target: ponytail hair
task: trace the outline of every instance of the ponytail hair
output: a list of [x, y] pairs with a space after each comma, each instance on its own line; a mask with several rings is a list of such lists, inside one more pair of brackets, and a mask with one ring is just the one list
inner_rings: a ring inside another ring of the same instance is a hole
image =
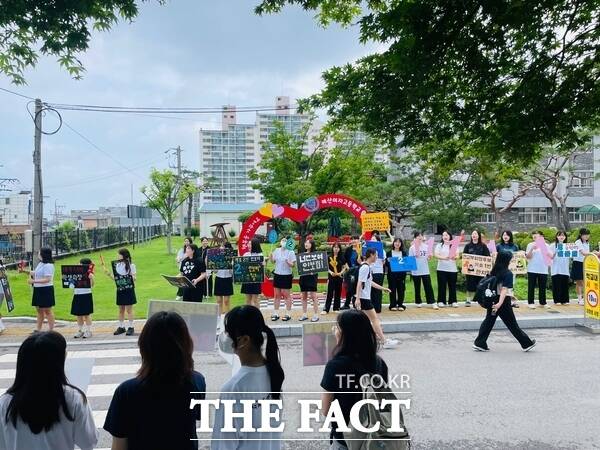
[[226, 314], [224, 321], [224, 327], [226, 332], [232, 340], [235, 349], [237, 345], [238, 338], [242, 336], [248, 336], [255, 352], [260, 353], [264, 340], [263, 333], [265, 333], [267, 338], [265, 356], [265, 364], [269, 375], [271, 387], [271, 399], [280, 399], [282, 385], [285, 377], [283, 369], [280, 362], [280, 357], [278, 345], [274, 334], [271, 328], [266, 325], [262, 314], [258, 308], [250, 305], [236, 306]]

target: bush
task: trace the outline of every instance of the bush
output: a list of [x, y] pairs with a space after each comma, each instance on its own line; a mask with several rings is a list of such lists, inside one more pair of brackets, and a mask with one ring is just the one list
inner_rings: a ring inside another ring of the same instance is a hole
[[235, 230], [231, 229], [228, 231], [228, 235], [232, 238], [233, 238], [237, 235], [236, 234]]
[[200, 235], [200, 231], [198, 227], [193, 227], [189, 228], [185, 228], [185, 234], [186, 236], [190, 236], [194, 238], [198, 237]]

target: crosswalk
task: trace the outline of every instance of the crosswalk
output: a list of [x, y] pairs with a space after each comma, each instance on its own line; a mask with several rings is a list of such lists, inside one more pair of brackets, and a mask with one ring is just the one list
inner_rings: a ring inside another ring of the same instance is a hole
[[[273, 308], [274, 304], [274, 299], [272, 298], [260, 299], [260, 305], [261, 309], [266, 309]], [[301, 309], [302, 305], [301, 298], [299, 294], [292, 294], [292, 309]], [[319, 307], [322, 309], [324, 307], [326, 298], [324, 294], [318, 294], [317, 299], [319, 303]], [[312, 301], [310, 298], [308, 301], [308, 308], [312, 307]], [[281, 300], [282, 307], [285, 303]]]

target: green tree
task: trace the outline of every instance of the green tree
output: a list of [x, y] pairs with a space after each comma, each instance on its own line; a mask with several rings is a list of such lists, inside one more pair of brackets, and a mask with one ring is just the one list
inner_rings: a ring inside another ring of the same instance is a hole
[[177, 174], [168, 169], [161, 171], [153, 169], [150, 174], [151, 185], [141, 187], [141, 191], [147, 200], [147, 206], [157, 211], [167, 224], [167, 248], [168, 254], [172, 254], [172, 246], [171, 239], [173, 228], [174, 217], [178, 207], [186, 201], [190, 194], [196, 192], [197, 188], [194, 183], [187, 180], [179, 180]]
[[[84, 69], [77, 55], [88, 49], [92, 30], [108, 31], [120, 18], [130, 22], [138, 15], [138, 6], [143, 0], [105, 0], [63, 1], [22, 0], [0, 2], [0, 71], [6, 75], [16, 84], [26, 83], [23, 73], [26, 69], [35, 66], [40, 55], [48, 55], [56, 57], [61, 65], [76, 79], [80, 78]], [[156, 0], [162, 4], [165, 0]]]
[[386, 135], [391, 141], [403, 135], [405, 145], [412, 147], [430, 142], [457, 138], [476, 144], [479, 151], [493, 157], [502, 154], [516, 160], [533, 160], [544, 145], [573, 145], [580, 142], [577, 129], [597, 127], [600, 120], [600, 87], [598, 67], [600, 63], [600, 1], [567, 1], [563, 0], [486, 2], [471, 0], [438, 0], [424, 1], [402, 0], [263, 0], [255, 10], [260, 14], [279, 12], [286, 4], [297, 4], [307, 10], [317, 12], [318, 21], [324, 26], [334, 21], [348, 26], [358, 21], [361, 43], [375, 43], [381, 50], [340, 67], [334, 67], [324, 73], [325, 87], [321, 93], [308, 100], [309, 106], [325, 108], [335, 124], [355, 125], [374, 135]]

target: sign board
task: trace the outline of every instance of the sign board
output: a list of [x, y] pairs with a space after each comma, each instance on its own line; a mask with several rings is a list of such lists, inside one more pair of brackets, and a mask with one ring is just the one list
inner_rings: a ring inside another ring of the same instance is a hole
[[462, 258], [462, 274], [469, 275], [481, 277], [487, 276], [491, 270], [493, 265], [493, 258], [490, 256], [483, 256], [467, 254], [463, 253]]
[[363, 233], [372, 231], [376, 230], [381, 231], [389, 231], [390, 227], [390, 216], [388, 212], [377, 212], [373, 213], [366, 213], [361, 216], [362, 231]]
[[374, 248], [377, 252], [377, 257], [380, 259], [384, 259], [385, 257], [383, 242], [379, 241], [366, 241], [362, 246], [362, 254], [363, 258], [366, 254], [366, 250], [369, 248]]
[[296, 255], [297, 267], [299, 276], [318, 273], [319, 272], [328, 272], [328, 257], [326, 252], [322, 251], [323, 252], [310, 252], [300, 253]]
[[524, 251], [513, 252], [513, 256], [509, 265], [509, 270], [515, 275], [520, 275], [527, 274], [527, 259]]
[[177, 288], [195, 288], [195, 286], [187, 277], [179, 275], [177, 276], [172, 276], [164, 275], [165, 274], [161, 275], [173, 286]]
[[591, 319], [600, 320], [600, 303], [599, 299], [600, 295], [600, 262], [596, 256], [591, 253], [584, 258], [584, 274], [585, 312], [585, 319]]
[[406, 256], [402, 257], [389, 257], [390, 269], [391, 272], [404, 272], [413, 271], [417, 269], [416, 257], [412, 256]]
[[131, 219], [148, 219], [152, 218], [152, 208], [135, 205], [127, 205], [127, 217]]
[[62, 287], [71, 289], [78, 288], [90, 288], [91, 286], [89, 275], [93, 270], [93, 265], [84, 264], [86, 265], [62, 265], [61, 269]]
[[1, 287], [0, 292], [3, 296], [6, 302], [9, 314], [14, 308], [14, 302], [11, 289], [9, 283], [8, 278], [4, 266], [0, 265], [0, 283]]
[[540, 251], [543, 257], [546, 266], [551, 266], [552, 264], [552, 255], [551, 255], [547, 244], [543, 236], [538, 236], [535, 241], [535, 244]]
[[574, 243], [559, 243], [556, 247], [556, 257], [573, 258], [579, 256], [579, 251], [578, 246]]
[[242, 257], [233, 257], [233, 279], [235, 284], [246, 283], [262, 283], [264, 280], [264, 256], [242, 256]]
[[116, 268], [118, 261], [111, 261], [112, 270], [114, 279], [117, 289], [117, 291], [121, 291], [134, 288], [134, 282], [133, 278], [131, 274], [121, 275], [117, 272]]
[[325, 365], [331, 359], [333, 351], [336, 345], [336, 340], [333, 331], [334, 322], [318, 322], [314, 323], [304, 323], [302, 329], [302, 344], [303, 366]]
[[148, 317], [160, 311], [174, 311], [181, 315], [185, 321], [187, 325], [194, 344], [194, 351], [207, 352], [213, 352], [215, 349], [218, 314], [218, 305], [215, 303], [203, 303], [174, 301], [150, 300], [148, 308]]
[[237, 256], [237, 252], [235, 249], [225, 248], [207, 248], [207, 269], [212, 270], [231, 269], [233, 265], [233, 258]]
[[68, 382], [86, 393], [91, 380], [92, 372], [95, 362], [95, 358], [74, 358], [67, 356], [64, 369]]

